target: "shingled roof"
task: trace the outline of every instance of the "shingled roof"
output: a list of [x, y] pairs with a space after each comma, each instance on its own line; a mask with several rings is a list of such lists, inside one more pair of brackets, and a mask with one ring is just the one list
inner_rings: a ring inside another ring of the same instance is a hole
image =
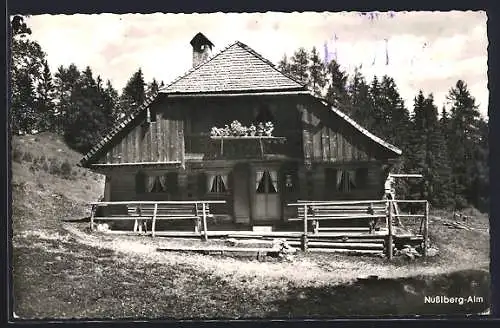
[[285, 75], [275, 67], [273, 63], [266, 59], [246, 45], [238, 41], [236, 41], [206, 61], [195, 67], [175, 80], [170, 84], [160, 90], [163, 93], [193, 93], [257, 91], [268, 91], [305, 90], [305, 86], [292, 78]]

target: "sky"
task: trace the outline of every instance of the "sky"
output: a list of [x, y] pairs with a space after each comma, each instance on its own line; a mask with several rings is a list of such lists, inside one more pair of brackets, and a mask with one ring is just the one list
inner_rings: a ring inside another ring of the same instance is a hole
[[487, 76], [487, 50], [486, 13], [479, 11], [452, 11], [447, 12], [387, 12], [372, 16], [355, 12], [331, 13], [327, 12], [279, 13], [275, 12], [263, 13], [163, 14], [149, 14], [39, 15], [30, 16], [26, 22], [33, 32], [31, 38], [37, 41], [46, 53], [49, 66], [54, 73], [59, 65], [67, 66], [73, 62], [81, 69], [90, 66], [95, 74], [111, 81], [115, 88], [121, 90], [132, 75], [140, 66], [147, 82], [155, 78], [166, 83], [185, 73], [192, 66], [192, 49], [189, 42], [196, 33], [203, 32], [214, 44], [213, 55], [235, 41], [243, 42], [276, 65], [285, 53], [289, 57], [301, 46], [308, 50], [315, 46], [322, 57], [335, 58], [343, 70], [351, 75], [357, 66], [370, 82], [374, 75], [381, 76], [385, 74], [393, 77], [408, 108], [412, 108], [414, 98], [420, 89], [426, 94], [432, 93], [439, 110], [447, 103], [446, 95], [460, 78], [466, 82], [483, 116], [487, 117], [488, 99]]

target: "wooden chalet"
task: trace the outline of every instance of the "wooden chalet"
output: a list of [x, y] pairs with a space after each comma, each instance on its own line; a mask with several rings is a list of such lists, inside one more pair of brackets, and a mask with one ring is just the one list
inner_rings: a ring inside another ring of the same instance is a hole
[[[391, 167], [401, 154], [401, 150], [369, 132], [340, 111], [311, 93], [305, 86], [281, 72], [270, 62], [248, 46], [238, 41], [211, 56], [213, 45], [203, 34], [199, 33], [191, 40], [193, 64], [192, 68], [162, 89], [124, 119], [84, 156], [79, 165], [106, 175], [104, 197], [105, 202], [192, 200], [222, 200], [226, 202], [211, 205], [211, 210], [219, 221], [242, 226], [253, 226], [286, 223], [289, 219], [297, 216], [297, 209], [286, 205], [301, 200], [342, 200], [383, 199], [384, 184]], [[220, 135], [212, 133], [213, 127], [222, 128], [230, 125], [236, 120], [243, 126], [257, 126], [261, 123], [272, 122], [274, 128], [271, 133], [248, 133], [244, 135]], [[116, 206], [113, 211], [126, 213], [126, 207]]]

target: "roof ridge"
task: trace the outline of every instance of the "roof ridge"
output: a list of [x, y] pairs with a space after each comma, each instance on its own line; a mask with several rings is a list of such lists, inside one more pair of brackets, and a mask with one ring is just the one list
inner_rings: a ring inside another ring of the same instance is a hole
[[307, 88], [306, 84], [300, 81], [288, 74], [277, 68], [276, 65], [266, 58], [249, 46], [239, 41], [236, 41], [243, 49], [252, 54], [270, 66], [279, 73], [293, 81], [306, 88]]
[[227, 50], [239, 42], [240, 41], [235, 41], [219, 51], [211, 56], [206, 60], [194, 67], [193, 67], [186, 72], [180, 75], [176, 78], [169, 84], [159, 89], [159, 93], [160, 92], [167, 89], [179, 81], [183, 79], [200, 68], [207, 64]]

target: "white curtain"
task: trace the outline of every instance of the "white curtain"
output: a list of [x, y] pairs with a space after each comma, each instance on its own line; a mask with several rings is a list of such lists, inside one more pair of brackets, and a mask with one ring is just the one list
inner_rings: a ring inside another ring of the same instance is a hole
[[276, 171], [269, 171], [270, 176], [271, 178], [271, 182], [275, 190], [278, 191], [277, 183], [278, 175]]
[[337, 170], [336, 173], [336, 190], [342, 191], [341, 186], [341, 184], [343, 172], [342, 170]]
[[215, 174], [211, 173], [207, 173], [207, 188], [208, 192], [211, 192], [212, 190], [213, 184], [215, 180], [216, 176]]
[[256, 191], [259, 187], [260, 182], [264, 175], [264, 171], [258, 170], [256, 172], [256, 182], [255, 189]]
[[155, 176], [146, 176], [146, 192], [151, 192], [153, 189], [156, 178]]
[[228, 176], [227, 174], [223, 174], [220, 176], [224, 185], [224, 189], [227, 190], [228, 188]]
[[348, 173], [349, 181], [351, 185], [355, 188], [356, 186], [356, 171], [354, 170], [349, 170]]
[[167, 189], [167, 178], [166, 174], [164, 175], [162, 175], [158, 177], [159, 179], [159, 181], [163, 191], [166, 191]]

